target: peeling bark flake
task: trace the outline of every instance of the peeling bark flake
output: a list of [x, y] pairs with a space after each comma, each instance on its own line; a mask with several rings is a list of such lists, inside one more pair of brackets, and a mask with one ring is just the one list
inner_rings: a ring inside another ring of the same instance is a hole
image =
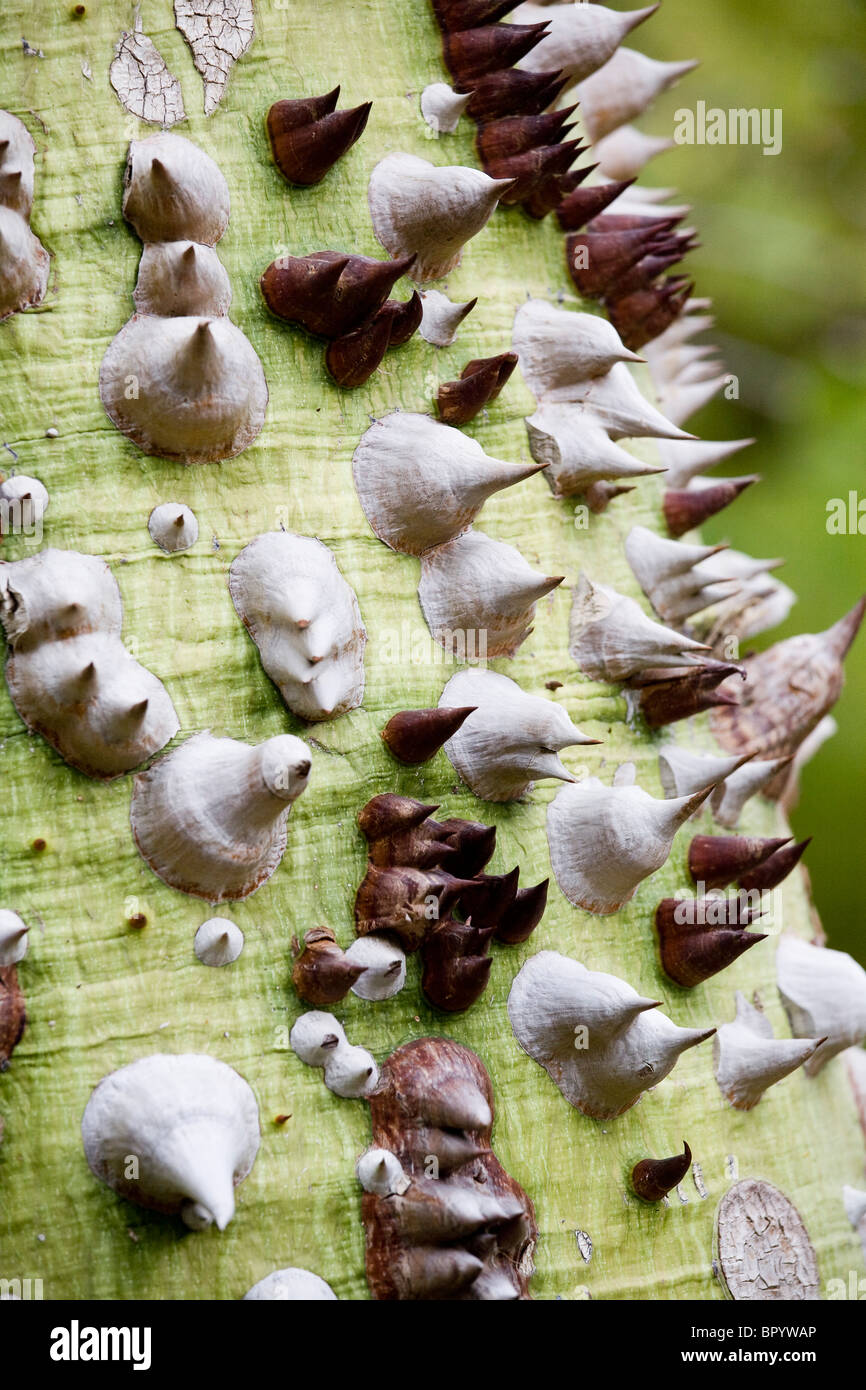
[[232, 65], [250, 48], [254, 34], [253, 0], [174, 0], [176, 26], [190, 46], [194, 62], [204, 81], [204, 113], [210, 116], [223, 96]]
[[587, 1232], [577, 1229], [574, 1233], [578, 1248], [582, 1258], [586, 1264], [590, 1263], [593, 1253], [593, 1243], [591, 1238]]
[[725, 1195], [719, 1205], [716, 1218], [717, 1272], [730, 1298], [740, 1301], [758, 1300], [777, 1301], [814, 1301], [819, 1299], [818, 1271], [815, 1252], [800, 1214], [784, 1194], [769, 1182], [748, 1179], [736, 1183]]
[[137, 29], [132, 32], [123, 32], [118, 42], [109, 72], [110, 81], [121, 103], [129, 113], [149, 123], [169, 127], [185, 118], [185, 113], [180, 82], [169, 70], [164, 60], [150, 38]]

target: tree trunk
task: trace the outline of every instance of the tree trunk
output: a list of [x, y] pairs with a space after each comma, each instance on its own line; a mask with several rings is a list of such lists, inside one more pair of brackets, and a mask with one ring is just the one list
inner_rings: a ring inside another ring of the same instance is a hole
[[[470, 125], [436, 141], [418, 113], [421, 89], [444, 78], [437, 25], [425, 0], [259, 1], [254, 45], [236, 66], [216, 114], [202, 115], [202, 84], [165, 0], [146, 5], [145, 28], [182, 84], [188, 120], [176, 128], [213, 156], [231, 186], [231, 223], [217, 250], [234, 289], [231, 316], [261, 356], [271, 393], [265, 427], [252, 447], [229, 462], [187, 467], [142, 454], [107, 421], [96, 386], [106, 346], [130, 315], [141, 244], [120, 213], [127, 143], [153, 131], [124, 112], [107, 80], [122, 8], [91, 0], [78, 20], [71, 4], [8, 0], [0, 61], [0, 104], [23, 119], [38, 144], [32, 226], [54, 258], [44, 305], [0, 325], [6, 469], [38, 476], [51, 493], [43, 543], [104, 556], [121, 586], [126, 646], [167, 684], [185, 737], [202, 729], [256, 743], [284, 731], [301, 735], [313, 749], [311, 784], [292, 812], [286, 858], [254, 895], [223, 910], [246, 934], [244, 954], [228, 969], [203, 969], [191, 947], [208, 905], [165, 886], [138, 856], [129, 828], [130, 776], [103, 785], [73, 771], [20, 721], [4, 689], [0, 699], [4, 815], [2, 900], [31, 926], [30, 952], [18, 968], [30, 1020], [0, 1086], [5, 1135], [0, 1153], [0, 1276], [42, 1278], [45, 1298], [235, 1299], [271, 1271], [291, 1265], [315, 1271], [344, 1299], [368, 1297], [356, 1158], [371, 1140], [368, 1106], [336, 1097], [289, 1049], [289, 1029], [304, 1008], [291, 987], [291, 936], [328, 924], [347, 947], [367, 851], [355, 817], [373, 794], [398, 791], [498, 828], [492, 872], [518, 866], [527, 885], [551, 873], [544, 817], [559, 784], [545, 780], [518, 804], [482, 804], [462, 785], [442, 752], [417, 770], [396, 764], [379, 735], [395, 711], [434, 706], [454, 666], [431, 640], [417, 603], [419, 561], [390, 551], [370, 532], [352, 484], [351, 455], [371, 416], [430, 409], [439, 382], [456, 379], [466, 361], [509, 350], [515, 308], [529, 296], [575, 303], [554, 218], [536, 224], [517, 209], [499, 209], [446, 282], [452, 300], [480, 299], [452, 347], [436, 350], [416, 335], [359, 390], [340, 391], [324, 373], [321, 344], [271, 317], [260, 299], [258, 277], [275, 256], [331, 248], [382, 257], [367, 214], [366, 185], [375, 162], [393, 150], [477, 168]], [[731, 1109], [714, 1082], [710, 1044], [686, 1053], [673, 1074], [616, 1121], [595, 1121], [577, 1113], [515, 1041], [505, 1007], [520, 964], [539, 949], [555, 950], [627, 981], [684, 1026], [710, 1026], [732, 1018], [734, 989], [759, 996], [778, 1035], [790, 1035], [775, 983], [773, 938], [695, 990], [678, 989], [660, 970], [652, 922], [658, 901], [692, 889], [684, 863], [691, 833], [721, 833], [706, 809], [679, 835], [670, 858], [619, 914], [601, 918], [572, 907], [552, 882], [548, 910], [532, 939], [518, 948], [494, 947], [489, 989], [466, 1014], [446, 1016], [425, 1003], [414, 957], [404, 991], [382, 1004], [349, 997], [334, 1008], [350, 1039], [382, 1060], [401, 1043], [435, 1034], [474, 1049], [490, 1073], [496, 1099], [495, 1154], [534, 1201], [540, 1232], [532, 1297], [674, 1299], [724, 1297], [713, 1271], [713, 1214], [735, 1177], [775, 1183], [798, 1208], [818, 1254], [821, 1288], [863, 1266], [859, 1242], [842, 1209], [842, 1184], [862, 1185], [864, 1144], [841, 1058], [812, 1079], [797, 1070], [748, 1113]], [[263, 1143], [228, 1230], [196, 1233], [125, 1202], [91, 1176], [83, 1155], [79, 1123], [92, 1087], [110, 1071], [151, 1052], [203, 1052], [226, 1061], [251, 1083], [260, 1107]], [[480, 529], [518, 547], [532, 566], [567, 581], [539, 604], [534, 632], [513, 658], [492, 663], [527, 691], [553, 698], [601, 748], [566, 750], [565, 765], [611, 778], [618, 762], [634, 760], [640, 786], [659, 796], [658, 750], [665, 737], [628, 716], [622, 689], [583, 679], [566, 652], [570, 590], [581, 570], [644, 602], [621, 545], [635, 523], [663, 533], [661, 480], [649, 477], [580, 530], [573, 503], [555, 501], [538, 475], [486, 502]], [[325, 541], [358, 596], [368, 635], [364, 706], [331, 722], [304, 726], [288, 712], [234, 610], [226, 584], [229, 563], [255, 535], [282, 527]], [[289, 188], [273, 166], [263, 119], [275, 99], [327, 91], [340, 81], [342, 106], [374, 100], [366, 133], [316, 188]], [[534, 403], [519, 374], [467, 431], [497, 458], [530, 461], [524, 420]], [[627, 1182], [637, 1160], [677, 1153], [687, 1139], [696, 1165], [668, 1206], [641, 1204]], [[166, 556], [151, 543], [146, 519], [161, 501], [186, 502], [200, 521], [199, 543], [181, 556]], [[819, 932], [802, 869], [781, 887], [781, 927], [810, 938]], [[764, 836], [790, 833], [776, 803], [750, 801], [738, 832]], [[703, 716], [672, 727], [678, 743], [718, 752]], [[3, 559], [30, 554], [24, 538], [7, 538]], [[652, 461], [653, 444], [638, 440], [633, 453]]]

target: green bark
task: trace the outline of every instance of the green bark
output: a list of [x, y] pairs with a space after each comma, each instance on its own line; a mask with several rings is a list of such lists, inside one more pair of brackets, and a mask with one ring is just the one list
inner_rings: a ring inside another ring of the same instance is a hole
[[[418, 338], [391, 354], [366, 387], [344, 394], [324, 376], [321, 344], [270, 318], [258, 295], [258, 275], [283, 247], [295, 255], [326, 247], [378, 254], [365, 202], [368, 172], [385, 153], [403, 149], [443, 163], [476, 164], [469, 128], [433, 143], [417, 109], [421, 88], [442, 77], [437, 32], [425, 0], [328, 0], [326, 7], [258, 0], [256, 38], [213, 118], [201, 115], [201, 83], [165, 0], [145, 4], [142, 24], [183, 84], [188, 121], [178, 127], [217, 159], [232, 190], [232, 222], [218, 249], [235, 290], [231, 315], [261, 355], [271, 391], [266, 426], [251, 450], [221, 465], [186, 468], [139, 454], [103, 416], [96, 385], [101, 357], [129, 313], [141, 246], [119, 211], [127, 142], [150, 132], [121, 109], [106, 74], [127, 7], [91, 0], [81, 21], [66, 4], [11, 0], [0, 55], [0, 104], [23, 118], [39, 144], [32, 226], [54, 255], [52, 286], [42, 308], [0, 325], [4, 439], [51, 493], [44, 543], [104, 556], [124, 594], [126, 643], [167, 684], [186, 736], [203, 729], [255, 742], [287, 730], [307, 737], [314, 752], [311, 785], [292, 813], [288, 852], [270, 883], [227, 912], [247, 935], [236, 965], [208, 971], [192, 955], [192, 937], [208, 906], [163, 886], [138, 856], [128, 827], [130, 777], [102, 786], [72, 771], [20, 722], [4, 688], [0, 700], [4, 801], [2, 900], [32, 925], [30, 954], [19, 968], [31, 1022], [0, 1085], [5, 1137], [0, 1153], [0, 1277], [42, 1277], [46, 1298], [237, 1298], [271, 1270], [291, 1264], [315, 1270], [345, 1299], [367, 1297], [355, 1159], [370, 1139], [365, 1104], [336, 1098], [288, 1049], [288, 1031], [302, 1008], [290, 987], [290, 936], [327, 922], [346, 946], [352, 937], [352, 901], [367, 858], [354, 817], [372, 794], [398, 790], [499, 827], [493, 870], [519, 863], [524, 884], [549, 874], [544, 814], [557, 785], [546, 782], [516, 806], [482, 805], [460, 785], [442, 753], [419, 771], [397, 768], [378, 735], [394, 711], [435, 704], [452, 667], [430, 640], [417, 603], [418, 561], [388, 551], [370, 532], [351, 484], [351, 454], [372, 413], [429, 409], [438, 382], [456, 377], [465, 361], [508, 349], [514, 308], [528, 295], [570, 295], [557, 228], [503, 209], [470, 245], [446, 287], [453, 300], [481, 296], [453, 348], [437, 351]], [[422, 1000], [415, 958], [403, 993], [381, 1005], [350, 998], [334, 1010], [352, 1040], [382, 1059], [408, 1039], [438, 1032], [473, 1047], [490, 1071], [498, 1105], [493, 1147], [535, 1202], [541, 1232], [534, 1297], [722, 1298], [711, 1269], [713, 1214], [733, 1171], [774, 1181], [800, 1209], [818, 1253], [822, 1285], [863, 1265], [842, 1208], [840, 1185], [861, 1182], [865, 1150], [840, 1059], [811, 1081], [798, 1071], [746, 1115], [730, 1110], [713, 1080], [711, 1044], [686, 1053], [673, 1074], [621, 1119], [598, 1124], [576, 1113], [513, 1039], [504, 1005], [521, 960], [545, 947], [620, 976], [686, 1026], [729, 1020], [735, 988], [760, 994], [778, 1034], [789, 1033], [775, 987], [773, 940], [758, 946], [723, 974], [689, 993], [672, 985], [659, 970], [651, 917], [660, 897], [687, 891], [687, 827], [667, 864], [618, 916], [598, 919], [570, 906], [554, 885], [543, 924], [523, 948], [495, 948], [490, 987], [466, 1016], [440, 1016]], [[78, 1129], [90, 1088], [107, 1072], [152, 1051], [206, 1051], [229, 1063], [251, 1082], [261, 1109], [263, 1144], [227, 1231], [198, 1234], [124, 1203], [89, 1174]], [[581, 569], [639, 598], [621, 543], [633, 523], [660, 527], [660, 482], [649, 479], [579, 531], [572, 505], [554, 502], [540, 477], [486, 503], [479, 527], [567, 582], [540, 605], [534, 633], [513, 660], [493, 663], [531, 693], [562, 680], [554, 697], [603, 748], [566, 751], [565, 764], [610, 776], [619, 760], [635, 759], [640, 784], [658, 796], [657, 736], [628, 721], [622, 692], [582, 680], [566, 653], [568, 589]], [[248, 540], [281, 524], [327, 542], [358, 595], [369, 635], [365, 706], [329, 724], [304, 727], [287, 712], [235, 613], [225, 584], [229, 563]], [[271, 164], [263, 117], [275, 98], [326, 91], [340, 80], [344, 105], [375, 98], [366, 135], [316, 189], [290, 190]], [[640, 1157], [675, 1153], [686, 1137], [701, 1168], [707, 1196], [688, 1179], [689, 1204], [648, 1208], [627, 1193], [627, 1174]], [[498, 457], [528, 458], [523, 418], [533, 403], [518, 375], [470, 432]], [[201, 539], [187, 555], [167, 558], [151, 544], [145, 521], [162, 500], [186, 501], [200, 519]], [[785, 928], [813, 931], [805, 879], [799, 873], [781, 892]], [[745, 833], [786, 833], [775, 807], [751, 802], [740, 826]], [[710, 749], [704, 719], [675, 736]], [[587, 1267], [574, 1237], [578, 1228], [590, 1234], [595, 1251]], [[29, 553], [21, 538], [6, 541], [4, 559]], [[23, 56], [20, 34], [45, 57]], [[148, 916], [144, 930], [128, 927], [133, 912]], [[713, 829], [705, 812], [693, 830]]]

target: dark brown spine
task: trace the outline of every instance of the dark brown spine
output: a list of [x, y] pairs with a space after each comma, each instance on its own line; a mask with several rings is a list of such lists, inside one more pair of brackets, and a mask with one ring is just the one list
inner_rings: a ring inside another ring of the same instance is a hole
[[475, 707], [458, 708], [435, 708], [400, 712], [391, 718], [382, 731], [382, 737], [392, 755], [402, 762], [411, 765], [418, 765], [431, 759], [457, 731], [469, 715], [474, 712]]
[[498, 396], [513, 372], [518, 360], [514, 352], [506, 352], [492, 358], [472, 360], [464, 368], [458, 381], [447, 382], [440, 385], [437, 397], [437, 407], [440, 418], [446, 423], [458, 426], [469, 422], [487, 405]]
[[489, 24], [473, 28], [446, 32], [443, 37], [443, 55], [446, 66], [454, 81], [466, 86], [487, 75], [511, 67], [535, 48], [549, 28], [547, 22], [533, 25]]
[[683, 1140], [683, 1154], [666, 1159], [645, 1159], [636, 1164], [632, 1170], [631, 1177], [632, 1188], [639, 1197], [648, 1202], [657, 1202], [661, 1200], [681, 1182], [686, 1175], [691, 1165], [692, 1157], [689, 1145]]
[[688, 856], [689, 873], [696, 884], [702, 884], [705, 891], [726, 887], [757, 869], [790, 842], [790, 838], [769, 838], [734, 836], [697, 835], [690, 842]]

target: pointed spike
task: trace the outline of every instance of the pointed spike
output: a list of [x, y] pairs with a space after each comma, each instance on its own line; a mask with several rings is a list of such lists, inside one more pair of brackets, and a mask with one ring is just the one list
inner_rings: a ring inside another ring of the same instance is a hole
[[460, 727], [476, 706], [456, 708], [435, 708], [400, 712], [392, 717], [382, 730], [382, 737], [391, 753], [400, 761], [410, 765], [415, 765], [428, 761]]
[[548, 24], [544, 22], [529, 25], [511, 24], [493, 24], [447, 32], [443, 37], [443, 53], [445, 64], [455, 82], [465, 86], [489, 74], [510, 68], [535, 48], [547, 32]]
[[501, 916], [495, 932], [496, 939], [505, 944], [512, 945], [519, 944], [527, 940], [542, 919], [547, 903], [549, 878], [536, 885], [525, 889], [519, 889], [513, 902]]
[[337, 385], [345, 389], [353, 389], [362, 385], [372, 376], [383, 360], [391, 339], [391, 322], [381, 311], [373, 319], [350, 333], [329, 342], [324, 357], [326, 369]]
[[584, 124], [593, 142], [597, 142], [643, 114], [659, 95], [698, 65], [696, 61], [676, 62], [660, 62], [627, 47], [619, 47], [607, 63], [588, 76], [579, 84], [578, 91]]
[[487, 826], [476, 822], [456, 821], [444, 821], [440, 828], [440, 833], [444, 830], [455, 837], [457, 854], [453, 862], [454, 871], [466, 878], [476, 876], [490, 860], [494, 852], [496, 844], [496, 826]]
[[529, 150], [523, 153], [487, 162], [485, 168], [489, 175], [500, 178], [513, 178], [513, 186], [501, 196], [500, 201], [504, 206], [524, 204], [541, 188], [545, 187], [552, 180], [563, 176], [582, 148], [577, 140], [573, 140]]
[[[447, 924], [441, 923], [426, 936], [422, 951], [422, 970], [421, 987], [428, 1001], [435, 1007], [445, 1012], [463, 1012], [480, 998], [487, 986], [493, 962], [488, 955], [463, 956], [451, 954], [446, 943]], [[437, 927], [444, 927], [446, 931], [440, 931]]]
[[642, 685], [637, 700], [643, 717], [651, 728], [659, 728], [719, 705], [737, 703], [737, 695], [729, 691], [721, 692], [717, 688], [721, 683], [743, 670], [732, 664], [719, 663], [717, 667], [689, 668], [674, 679], [662, 679], [656, 682]]
[[702, 525], [736, 499], [748, 487], [760, 480], [760, 476], [756, 474], [738, 478], [724, 479], [706, 488], [668, 490], [664, 495], [662, 507], [669, 532], [675, 538]]
[[418, 290], [414, 290], [411, 297], [408, 301], [387, 300], [379, 312], [379, 317], [386, 316], [390, 322], [390, 335], [389, 348], [401, 347], [411, 338], [421, 325], [423, 317], [423, 302]]
[[703, 885], [704, 891], [726, 887], [737, 879], [742, 887], [747, 887], [745, 880], [762, 865], [773, 858], [779, 850], [790, 843], [790, 838], [776, 838], [700, 835], [694, 837], [689, 846], [688, 863], [689, 871], [695, 883]]
[[573, 106], [534, 115], [504, 117], [480, 126], [476, 133], [475, 143], [480, 158], [485, 167], [487, 162], [523, 153], [551, 143], [564, 134], [569, 117], [578, 109]]
[[367, 840], [371, 842], [389, 835], [418, 827], [438, 809], [438, 805], [422, 803], [411, 798], [387, 793], [372, 798], [362, 809], [358, 817], [359, 827]]
[[433, 10], [441, 30], [447, 33], [494, 24], [515, 8], [519, 0], [433, 0]]
[[339, 111], [333, 110], [309, 121], [297, 120], [297, 112], [284, 109], [294, 103], [277, 103], [269, 110], [267, 124], [274, 159], [280, 171], [289, 182], [301, 186], [311, 186], [319, 183], [333, 166], [361, 136], [366, 126], [372, 104], [368, 102], [357, 107]]
[[697, 754], [674, 743], [666, 743], [659, 749], [659, 767], [662, 784], [667, 797], [686, 796], [712, 786], [717, 786], [739, 769], [752, 756], [737, 754], [720, 757], [709, 754]]
[[679, 1029], [680, 1039], [677, 1051], [681, 1053], [701, 1044], [717, 1033], [715, 1026], [707, 1029]]
[[737, 452], [755, 443], [754, 438], [729, 441], [695, 441], [689, 442], [663, 441], [658, 445], [659, 453], [669, 472], [668, 482], [672, 488], [684, 488], [690, 481]]
[[725, 917], [726, 925], [715, 925], [705, 920], [710, 914], [708, 903], [716, 907], [712, 900], [691, 900], [665, 899], [658, 905], [655, 918], [662, 967], [669, 978], [682, 987], [693, 988], [732, 964], [746, 951], [767, 937], [743, 930], [758, 914], [742, 909], [739, 898], [719, 901], [715, 915]]
[[162, 183], [168, 185], [173, 185], [173, 179], [171, 174], [163, 162], [157, 157], [153, 157], [150, 166], [152, 175], [157, 183]]
[[778, 886], [792, 871], [802, 857], [813, 837], [809, 837], [801, 842], [780, 848], [757, 867], [744, 874], [738, 881], [739, 887], [747, 891], [769, 891]]
[[270, 108], [266, 119], [270, 135], [272, 126], [277, 135], [281, 130], [310, 124], [333, 112], [336, 108], [341, 88], [339, 84], [323, 96], [306, 97], [282, 100], [277, 102]]
[[367, 257], [326, 251], [299, 258], [284, 257], [270, 265], [261, 278], [261, 289], [267, 305], [275, 315], [288, 321], [299, 323], [311, 333], [330, 339], [343, 337], [371, 319], [385, 303], [392, 288], [413, 263], [413, 256], [379, 262]]
[[859, 631], [866, 608], [866, 596], [863, 596], [850, 611], [822, 634], [826, 647], [833, 652], [839, 662], [843, 661]]
[[691, 795], [662, 801], [655, 801], [654, 806], [660, 827], [665, 828], [671, 836], [710, 798], [716, 785], [714, 783]]
[[484, 931], [493, 930], [516, 899], [520, 868], [516, 867], [506, 875], [478, 875], [474, 880], [470, 880], [460, 895], [460, 911], [472, 920], [474, 926]]
[[366, 968], [351, 961], [337, 944], [333, 931], [328, 928], [317, 928], [306, 932], [303, 949], [295, 960], [292, 973], [293, 985], [300, 998], [318, 1009], [337, 1002], [347, 995]]
[[635, 1165], [631, 1173], [631, 1184], [637, 1196], [648, 1202], [658, 1202], [682, 1181], [691, 1166], [692, 1157], [689, 1145], [683, 1140], [683, 1154], [665, 1159], [645, 1159]]
[[437, 408], [441, 419], [447, 424], [461, 425], [469, 422], [486, 406], [499, 395], [517, 365], [517, 354], [509, 351], [494, 357], [470, 361], [463, 369], [460, 380], [440, 384], [437, 396]]
[[556, 210], [557, 219], [562, 230], [567, 232], [578, 231], [610, 205], [622, 192], [634, 183], [634, 178], [576, 188], [572, 190]]
[[[862, 601], [825, 633], [792, 636], [747, 659], [747, 680], [740, 705], [736, 709], [715, 711], [712, 717], [712, 731], [726, 749], [747, 748], [769, 762], [778, 753], [789, 759], [829, 712], [844, 686], [843, 660], [859, 628], [866, 600]], [[784, 794], [790, 778], [790, 769], [782, 776], [768, 775], [765, 794], [774, 799]], [[800, 674], [805, 668], [811, 673], [808, 682]]]
[[479, 123], [492, 121], [506, 116], [539, 114], [551, 106], [567, 84], [568, 78], [559, 72], [530, 72], [517, 69], [505, 69], [487, 75], [474, 82], [471, 99], [467, 107], [467, 114]]

